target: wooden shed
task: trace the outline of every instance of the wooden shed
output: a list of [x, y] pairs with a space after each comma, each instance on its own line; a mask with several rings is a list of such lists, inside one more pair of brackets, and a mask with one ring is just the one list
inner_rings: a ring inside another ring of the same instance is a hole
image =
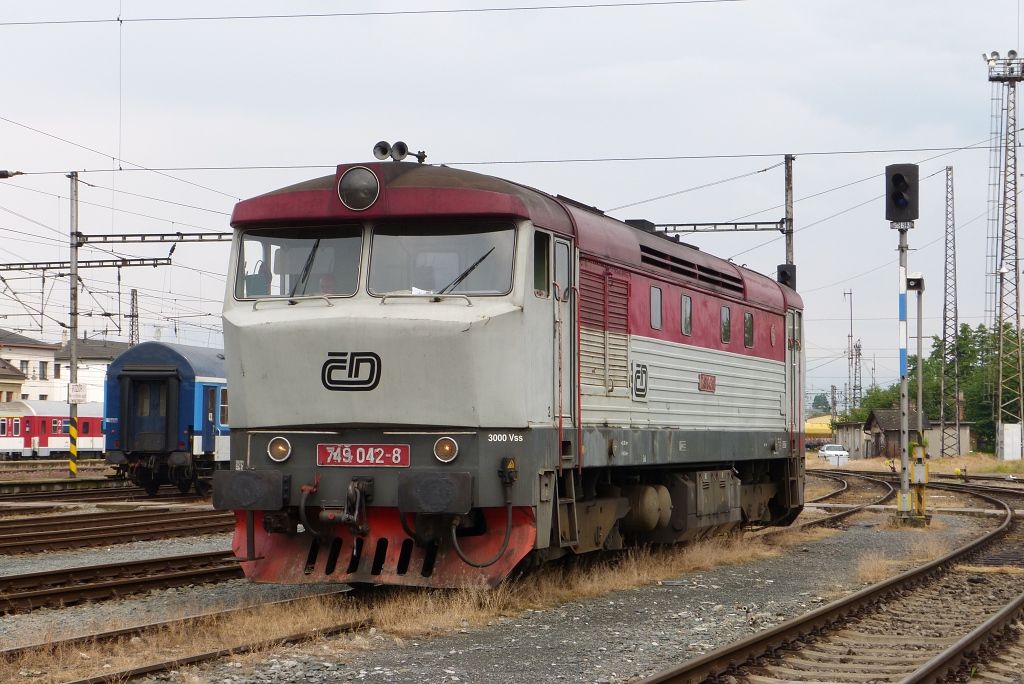
[[[867, 457], [874, 457], [901, 458], [900, 427], [900, 409], [873, 409], [869, 414], [863, 429], [868, 436], [867, 447]], [[909, 438], [912, 445], [920, 440], [917, 431], [918, 417], [917, 411], [910, 411], [908, 423], [909, 427]], [[931, 429], [931, 424], [926, 415], [922, 423], [925, 431]]]

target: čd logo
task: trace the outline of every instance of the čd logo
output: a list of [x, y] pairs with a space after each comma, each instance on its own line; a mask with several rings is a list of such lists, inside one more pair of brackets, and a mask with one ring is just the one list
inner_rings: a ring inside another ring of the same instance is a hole
[[382, 364], [379, 355], [373, 352], [328, 352], [328, 360], [322, 365], [321, 378], [323, 386], [327, 389], [333, 391], [368, 391], [376, 388], [380, 380]]

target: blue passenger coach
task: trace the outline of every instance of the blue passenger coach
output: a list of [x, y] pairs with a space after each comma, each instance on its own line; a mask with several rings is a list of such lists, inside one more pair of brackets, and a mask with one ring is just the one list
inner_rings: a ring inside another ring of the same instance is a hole
[[146, 342], [131, 347], [112, 362], [107, 371], [104, 408], [107, 461], [116, 466], [119, 472], [153, 496], [162, 484], [173, 484], [184, 494], [194, 487], [199, 494], [207, 493], [213, 470], [229, 467], [228, 399], [222, 350], [158, 342]]

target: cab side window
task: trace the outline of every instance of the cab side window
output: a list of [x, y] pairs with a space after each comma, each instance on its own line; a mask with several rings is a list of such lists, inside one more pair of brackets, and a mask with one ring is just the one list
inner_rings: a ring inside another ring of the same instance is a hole
[[538, 297], [547, 298], [550, 294], [551, 277], [550, 272], [550, 236], [546, 233], [535, 231], [534, 236], [534, 252], [533, 259], [534, 271], [533, 282], [534, 294]]
[[729, 343], [731, 340], [731, 316], [730, 307], [726, 306], [722, 306], [720, 315], [721, 331], [721, 343]]
[[660, 288], [652, 286], [650, 289], [650, 322], [652, 329], [660, 330], [662, 326], [662, 292]]

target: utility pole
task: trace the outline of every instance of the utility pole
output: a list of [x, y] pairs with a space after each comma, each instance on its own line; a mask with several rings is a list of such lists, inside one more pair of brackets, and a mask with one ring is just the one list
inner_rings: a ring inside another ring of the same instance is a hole
[[784, 158], [785, 172], [785, 227], [786, 249], [786, 265], [794, 265], [794, 246], [793, 242], [794, 236], [793, 199], [793, 163], [795, 156], [787, 153]]
[[853, 393], [853, 374], [854, 361], [853, 338], [853, 303], [852, 290], [843, 292], [844, 299], [849, 298], [849, 315], [850, 327], [848, 337], [847, 355], [848, 359], [847, 402], [847, 411], [855, 407], [851, 401]]
[[837, 417], [837, 389], [835, 385], [831, 385], [830, 402], [831, 414], [832, 422], [836, 421]]
[[70, 281], [69, 285], [70, 295], [70, 361], [68, 399], [70, 414], [69, 435], [70, 439], [68, 468], [70, 478], [77, 478], [77, 447], [78, 427], [77, 417], [78, 402], [86, 400], [81, 395], [81, 389], [78, 384], [78, 362], [77, 349], [78, 327], [78, 250], [79, 246], [78, 215], [78, 174], [73, 170], [68, 176], [71, 182], [70, 201]]
[[[998, 380], [995, 390], [996, 400], [997, 458], [1017, 460], [1024, 457], [1024, 442], [1021, 438], [1021, 426], [1024, 422], [1022, 407], [1024, 395], [1024, 377], [1020, 341], [1021, 320], [1019, 278], [1021, 265], [1018, 256], [1018, 247], [1016, 135], [1016, 84], [1024, 79], [1024, 59], [1019, 59], [1016, 51], [1010, 50], [1006, 59], [1001, 59], [996, 51], [986, 57], [990, 81], [1005, 84], [1005, 124], [1003, 143], [1001, 229], [999, 235], [998, 285], [997, 290]], [[1006, 424], [1017, 424], [1011, 440], [1007, 440]]]
[[953, 166], [946, 166], [946, 209], [944, 287], [942, 355], [942, 369], [940, 377], [940, 393], [941, 457], [959, 456], [961, 452], [960, 437], [958, 331], [956, 252], [953, 180]]

